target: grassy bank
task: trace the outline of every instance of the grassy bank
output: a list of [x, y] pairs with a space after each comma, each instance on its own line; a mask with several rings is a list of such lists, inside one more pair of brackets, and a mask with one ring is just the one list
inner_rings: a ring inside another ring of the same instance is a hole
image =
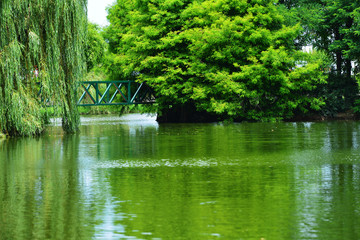
[[[113, 114], [117, 114], [122, 115], [120, 114], [135, 113], [156, 113], [156, 106], [154, 105], [116, 105], [114, 106], [79, 106], [78, 109], [80, 115], [100, 115]], [[47, 110], [48, 116], [53, 117], [57, 117], [58, 115], [53, 107], [49, 107], [45, 109]]]
[[120, 114], [133, 113], [137, 113], [141, 112], [141, 107], [140, 107], [136, 105], [132, 105], [126, 106], [119, 105], [115, 106], [96, 106], [82, 107], [84, 106], [78, 107], [78, 108], [80, 115], [95, 115], [100, 114], [98, 115], [105, 114]]

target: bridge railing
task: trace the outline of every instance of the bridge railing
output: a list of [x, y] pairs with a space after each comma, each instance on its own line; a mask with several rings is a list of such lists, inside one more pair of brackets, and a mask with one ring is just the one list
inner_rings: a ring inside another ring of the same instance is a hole
[[[145, 104], [155, 103], [155, 98], [154, 93], [150, 87], [144, 83], [140, 83], [130, 80], [121, 80], [117, 81], [83, 81], [79, 83], [79, 94], [77, 102], [77, 106], [94, 106], [117, 105]], [[40, 90], [38, 94], [40, 96], [42, 87], [40, 85]], [[49, 100], [44, 101], [47, 105], [49, 105]]]
[[77, 103], [78, 106], [110, 105], [121, 105], [140, 104], [155, 103], [155, 97], [151, 88], [144, 83], [139, 83], [134, 81], [128, 80], [122, 80], [120, 81], [85, 81], [80, 83], [80, 87], [83, 91]]

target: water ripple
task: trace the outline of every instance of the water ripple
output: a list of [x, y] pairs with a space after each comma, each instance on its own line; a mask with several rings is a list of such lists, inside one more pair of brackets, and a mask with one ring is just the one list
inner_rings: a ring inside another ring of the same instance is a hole
[[161, 159], [163, 160], [155, 161], [139, 161], [127, 160], [109, 161], [101, 162], [92, 166], [92, 168], [98, 169], [105, 168], [144, 168], [165, 167], [212, 167], [217, 166], [220, 164], [215, 160], [211, 160], [213, 159], [207, 160], [181, 160], [169, 161], [166, 159]]

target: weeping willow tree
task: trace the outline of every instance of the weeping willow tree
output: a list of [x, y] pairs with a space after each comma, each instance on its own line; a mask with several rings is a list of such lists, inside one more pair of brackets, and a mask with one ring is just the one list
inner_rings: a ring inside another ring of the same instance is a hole
[[82, 77], [86, 70], [84, 55], [84, 44], [86, 37], [87, 18], [86, 14], [87, 0], [0, 0], [0, 131], [10, 135], [31, 135], [39, 133], [43, 130], [45, 117], [44, 102], [39, 100], [38, 93], [41, 85], [41, 99], [47, 99], [55, 104], [62, 117], [63, 128], [67, 132], [73, 132], [77, 130], [79, 123], [79, 116], [76, 106], [76, 84]]

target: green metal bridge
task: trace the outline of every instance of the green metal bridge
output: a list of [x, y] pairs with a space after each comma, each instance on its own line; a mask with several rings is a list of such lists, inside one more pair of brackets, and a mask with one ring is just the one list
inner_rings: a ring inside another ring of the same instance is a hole
[[[121, 105], [144, 104], [150, 104], [155, 103], [155, 98], [154, 93], [150, 87], [144, 83], [139, 83], [135, 81], [131, 80], [121, 80], [117, 81], [84, 81], [80, 82], [79, 90], [80, 94], [78, 97], [77, 106], [98, 106]], [[47, 100], [47, 105], [51, 105], [49, 100]], [[41, 90], [41, 86], [38, 94], [40, 97]]]
[[80, 83], [80, 87], [84, 90], [83, 91], [77, 103], [78, 106], [94, 106], [117, 105], [145, 104], [155, 103], [155, 98], [154, 93], [150, 87], [144, 83], [139, 83], [134, 81], [128, 80], [123, 80], [121, 81], [85, 81]]

